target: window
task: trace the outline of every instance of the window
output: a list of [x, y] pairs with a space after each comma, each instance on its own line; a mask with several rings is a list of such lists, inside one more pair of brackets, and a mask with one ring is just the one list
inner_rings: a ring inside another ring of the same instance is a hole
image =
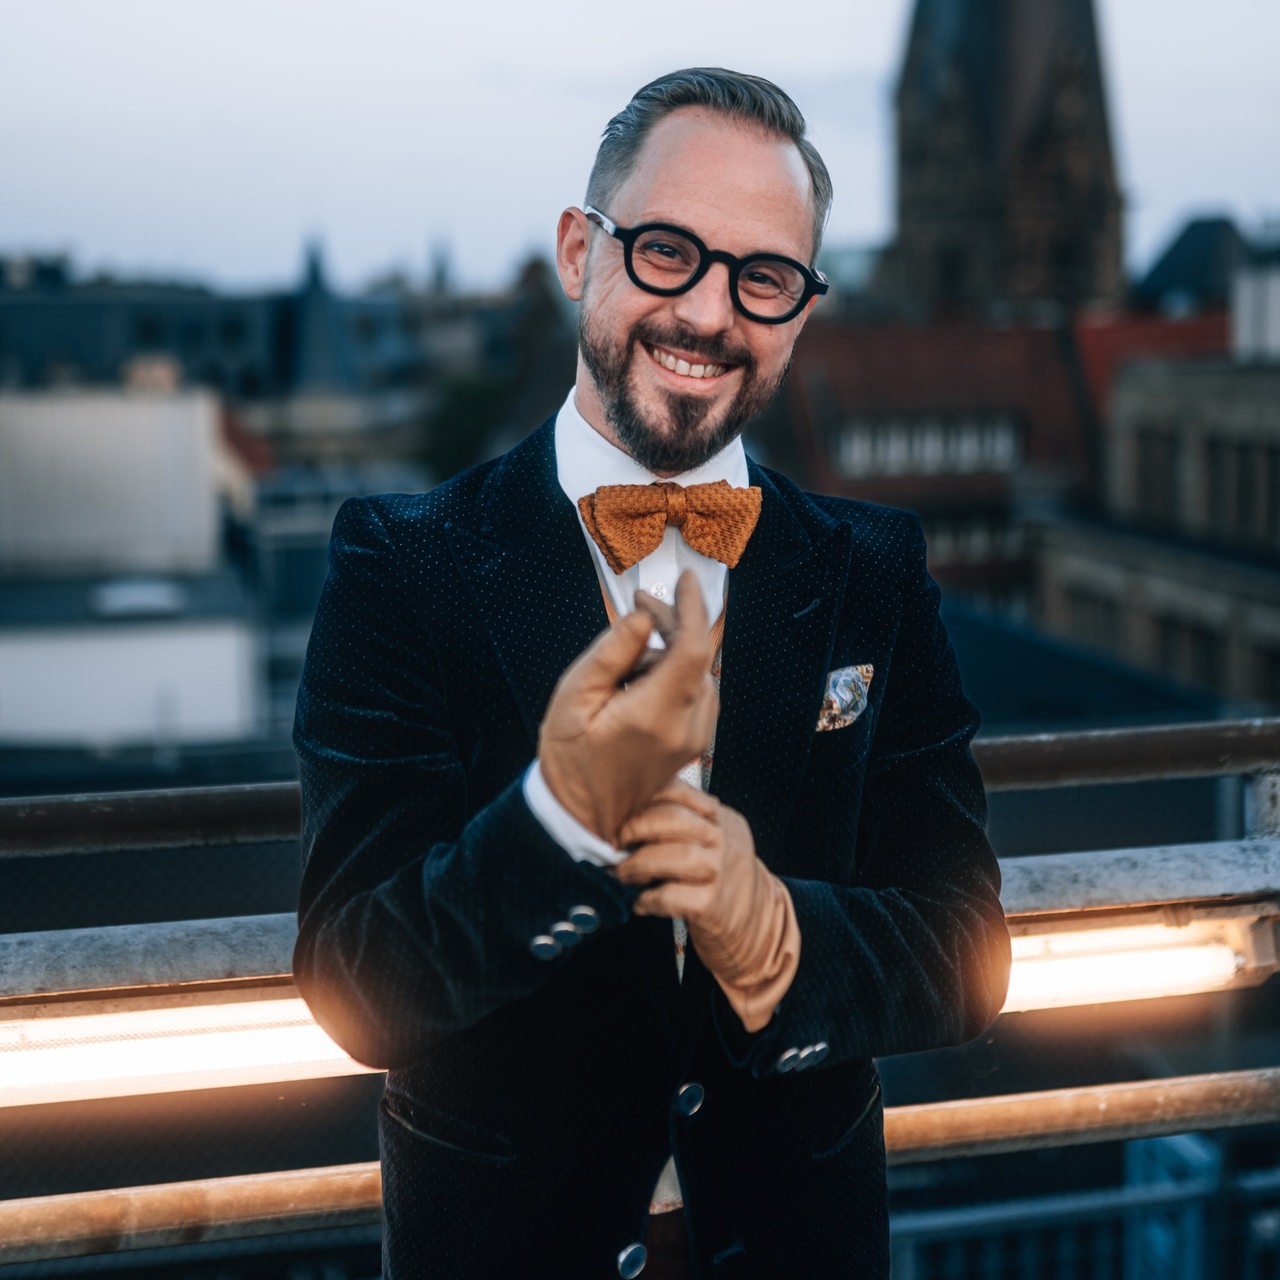
[[151, 349], [163, 346], [165, 335], [165, 326], [160, 316], [150, 312], [142, 312], [134, 319], [134, 339], [136, 347]]
[[1119, 605], [1114, 600], [1083, 587], [1067, 590], [1066, 597], [1070, 631], [1073, 638], [1085, 645], [1110, 650], [1119, 649], [1121, 639], [1121, 617]]
[[1280, 648], [1262, 648], [1255, 651], [1253, 666], [1253, 696], [1273, 706], [1280, 705]]
[[1258, 478], [1255, 464], [1254, 447], [1248, 444], [1237, 444], [1234, 449], [1234, 483], [1235, 494], [1233, 531], [1241, 539], [1251, 541], [1255, 538], [1257, 511], [1256, 495]]
[[1280, 548], [1280, 448], [1272, 446], [1265, 450], [1263, 464], [1263, 510], [1261, 514], [1260, 525], [1265, 541], [1274, 549]]
[[1169, 432], [1141, 431], [1136, 435], [1136, 510], [1140, 519], [1148, 523], [1165, 526], [1175, 523], [1178, 515], [1177, 487], [1178, 459], [1178, 442]]
[[228, 311], [222, 316], [220, 324], [220, 338], [225, 349], [232, 352], [240, 350], [244, 346], [248, 332], [248, 327], [245, 315], [238, 311]]
[[1230, 474], [1232, 461], [1226, 443], [1220, 440], [1211, 440], [1205, 444], [1205, 515], [1210, 532], [1220, 535], [1227, 533], [1231, 527], [1231, 487]]
[[1223, 665], [1224, 645], [1221, 637], [1202, 624], [1167, 616], [1156, 619], [1158, 658], [1160, 669], [1170, 677], [1181, 682], [1210, 687], [1218, 687]]

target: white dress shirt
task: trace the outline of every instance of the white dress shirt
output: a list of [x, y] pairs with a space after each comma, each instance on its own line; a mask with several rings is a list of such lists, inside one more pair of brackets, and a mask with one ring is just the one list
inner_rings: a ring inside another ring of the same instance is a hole
[[[726, 566], [691, 549], [676, 528], [667, 528], [658, 549], [631, 568], [615, 575], [579, 517], [579, 523], [603, 587], [619, 617], [634, 611], [634, 592], [639, 589], [673, 603], [676, 580], [684, 569], [691, 569], [698, 578], [709, 618], [713, 621], [720, 615], [725, 599]], [[555, 420], [555, 442], [558, 484], [577, 510], [578, 499], [604, 484], [651, 484], [661, 479], [603, 437], [579, 414], [572, 389]], [[551, 794], [536, 760], [524, 776], [525, 801], [544, 828], [574, 859], [602, 866], [619, 864], [625, 855], [578, 822]], [[745, 451], [737, 438], [704, 464], [671, 479], [684, 486], [723, 480], [738, 488], [749, 484]], [[662, 644], [655, 633], [650, 644]]]

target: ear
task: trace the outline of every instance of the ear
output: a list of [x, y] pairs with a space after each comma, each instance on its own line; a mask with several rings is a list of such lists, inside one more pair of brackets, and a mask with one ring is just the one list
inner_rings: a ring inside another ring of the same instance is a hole
[[805, 305], [797, 317], [791, 322], [796, 325], [795, 334], [797, 339], [818, 300], [818, 296], [813, 296]]
[[590, 226], [583, 211], [574, 206], [563, 211], [559, 220], [557, 232], [557, 267], [562, 287], [566, 295], [575, 302], [581, 300], [586, 271]]

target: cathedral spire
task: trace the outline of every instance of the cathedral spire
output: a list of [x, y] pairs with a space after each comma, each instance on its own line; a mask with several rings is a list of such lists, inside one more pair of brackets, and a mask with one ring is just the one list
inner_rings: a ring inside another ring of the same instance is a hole
[[1123, 291], [1121, 209], [1092, 0], [916, 0], [897, 92], [898, 239], [887, 257], [881, 284], [900, 303], [927, 311], [1003, 311], [1048, 302], [1065, 306], [1120, 301]]

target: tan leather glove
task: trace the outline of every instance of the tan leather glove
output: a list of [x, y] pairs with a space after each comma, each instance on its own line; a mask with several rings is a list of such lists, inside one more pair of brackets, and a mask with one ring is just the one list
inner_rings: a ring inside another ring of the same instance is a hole
[[765, 1027], [796, 974], [800, 951], [800, 932], [789, 890], [756, 856], [751, 830], [741, 814], [700, 790], [677, 781], [654, 797], [652, 805], [622, 826], [621, 845], [634, 851], [613, 873], [626, 884], [647, 885], [632, 907], [636, 914], [685, 918], [693, 946], [749, 1032]]
[[654, 621], [643, 610], [618, 620], [570, 665], [556, 686], [540, 728], [538, 754], [542, 772], [553, 795], [583, 826], [616, 845], [620, 827], [711, 742], [718, 710], [718, 697], [708, 672], [711, 656], [706, 609], [695, 576], [686, 570], [677, 584], [677, 626], [662, 660], [641, 677], [633, 678]]

